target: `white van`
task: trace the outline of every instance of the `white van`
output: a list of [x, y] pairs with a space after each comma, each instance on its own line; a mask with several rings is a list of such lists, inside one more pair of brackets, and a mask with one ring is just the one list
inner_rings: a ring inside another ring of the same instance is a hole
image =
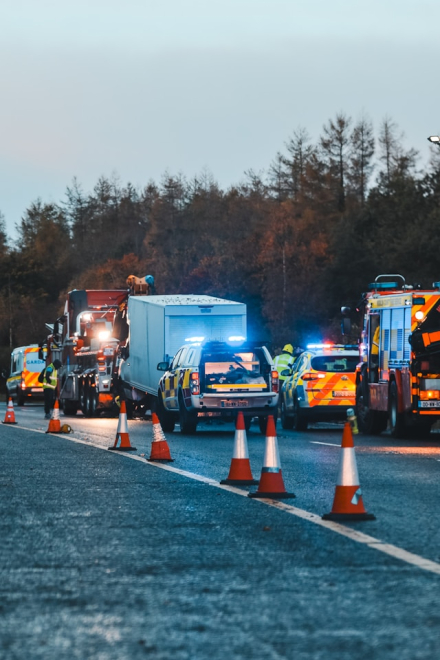
[[39, 353], [40, 349], [38, 345], [30, 345], [16, 348], [12, 351], [11, 358], [11, 365], [10, 374], [6, 381], [8, 399], [10, 397], [16, 400], [18, 406], [22, 406], [26, 400], [39, 399], [43, 399], [43, 387], [38, 381], [38, 376], [45, 366], [45, 360], [39, 357]]

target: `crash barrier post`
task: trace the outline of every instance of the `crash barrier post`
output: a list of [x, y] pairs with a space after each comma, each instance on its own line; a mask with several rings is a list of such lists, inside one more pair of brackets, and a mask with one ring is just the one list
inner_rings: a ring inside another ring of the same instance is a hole
[[170, 450], [158, 417], [156, 413], [152, 411], [153, 437], [150, 456], [147, 460], [152, 461], [160, 461], [173, 462], [174, 459], [171, 458]]
[[121, 403], [116, 436], [114, 445], [108, 448], [109, 450], [120, 451], [136, 451], [136, 447], [131, 446], [128, 430], [127, 420], [126, 405], [124, 400]]
[[250, 464], [245, 426], [243, 413], [240, 411], [237, 416], [233, 452], [229, 473], [227, 478], [221, 481], [220, 484], [237, 485], [257, 485], [259, 482], [253, 478]]
[[272, 415], [269, 415], [267, 421], [265, 451], [263, 465], [258, 490], [254, 493], [249, 493], [247, 497], [256, 498], [266, 498], [279, 499], [294, 498], [295, 495], [286, 491], [282, 475], [274, 418]]
[[342, 521], [353, 520], [374, 520], [375, 516], [366, 512], [364, 506], [362, 496], [362, 491], [360, 486], [356, 461], [352, 429], [352, 424], [348, 420], [344, 426], [342, 438], [339, 468], [332, 511], [322, 516], [324, 520]]
[[5, 417], [3, 423], [6, 424], [16, 424], [14, 409], [12, 398], [9, 398], [6, 411]]

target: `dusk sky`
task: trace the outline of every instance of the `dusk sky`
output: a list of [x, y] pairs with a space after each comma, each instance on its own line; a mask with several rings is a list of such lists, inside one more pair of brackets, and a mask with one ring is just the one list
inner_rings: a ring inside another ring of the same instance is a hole
[[180, 0], [156, 1], [146, 0], [3, 0], [0, 12], [1, 99], [0, 210], [5, 217], [8, 234], [14, 238], [16, 224], [32, 201], [60, 202], [75, 176], [88, 193], [100, 177], [118, 173], [121, 183], [142, 187], [152, 179], [158, 182], [165, 171], [190, 178], [208, 169], [223, 188], [241, 182], [247, 169], [259, 172], [268, 168], [275, 155], [298, 127], [305, 127], [316, 142], [324, 124], [340, 111], [357, 119], [364, 115], [373, 121], [376, 134], [385, 116], [395, 121], [405, 134], [404, 146], [419, 150], [421, 168], [429, 157], [428, 135], [440, 133], [438, 69], [440, 61], [440, 3], [431, 1], [387, 0]]

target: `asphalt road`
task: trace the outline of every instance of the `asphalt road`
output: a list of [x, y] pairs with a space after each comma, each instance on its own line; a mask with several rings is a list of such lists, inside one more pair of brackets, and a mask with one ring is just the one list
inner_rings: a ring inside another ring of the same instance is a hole
[[[440, 656], [440, 536], [438, 525], [440, 434], [434, 433], [428, 441], [393, 441], [389, 436], [371, 437], [356, 436], [356, 457], [366, 510], [376, 515], [376, 521], [322, 527], [320, 515], [331, 510], [340, 454], [341, 426], [321, 426], [300, 434], [276, 427], [285, 486], [297, 496], [280, 507], [272, 501], [257, 501], [244, 496], [250, 489], [223, 488], [217, 483], [228, 475], [235, 430], [229, 425], [203, 424], [195, 437], [166, 433], [174, 463], [158, 466], [147, 462], [152, 440], [151, 422], [129, 421], [130, 441], [138, 450], [124, 455], [106, 450], [113, 445], [118, 419], [69, 418], [72, 435], [45, 434], [48, 424], [39, 405], [15, 409], [18, 425], [0, 425], [0, 559], [0, 656], [2, 660], [71, 659], [128, 660], [142, 658], [185, 660], [223, 659], [290, 660], [432, 659]], [[253, 475], [260, 477], [265, 439], [254, 425], [247, 435]], [[0, 416], [4, 420], [5, 406], [1, 405]]]

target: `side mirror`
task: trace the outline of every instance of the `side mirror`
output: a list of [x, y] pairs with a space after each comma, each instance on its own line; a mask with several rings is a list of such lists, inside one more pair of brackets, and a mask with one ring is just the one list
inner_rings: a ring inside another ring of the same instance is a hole
[[290, 376], [292, 372], [292, 370], [290, 369], [283, 369], [280, 375], [286, 377]]
[[165, 362], [162, 362], [158, 363], [157, 368], [157, 370], [162, 371], [168, 371], [169, 367], [169, 363], [164, 361]]
[[9, 374], [7, 370], [5, 369], [4, 368], [1, 372], [1, 376], [5, 379], [7, 379], [9, 376]]

